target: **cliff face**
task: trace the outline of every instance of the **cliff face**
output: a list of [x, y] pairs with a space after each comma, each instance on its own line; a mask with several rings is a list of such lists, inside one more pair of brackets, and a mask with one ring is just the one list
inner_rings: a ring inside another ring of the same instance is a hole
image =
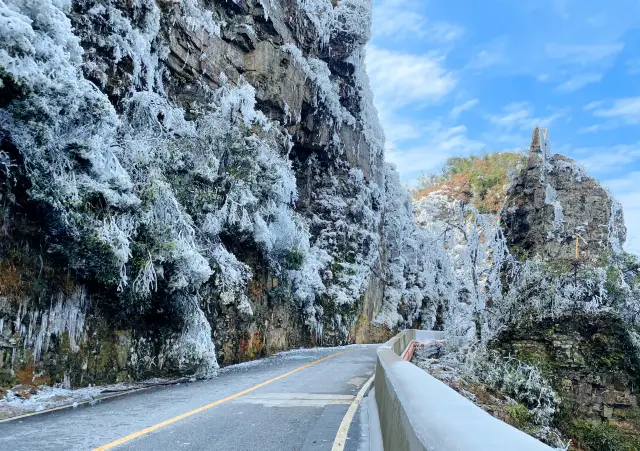
[[369, 37], [371, 6], [370, 0], [269, 0], [107, 0], [8, 0], [0, 3], [0, 171], [3, 177], [0, 283], [0, 373], [6, 385], [22, 374], [75, 385], [171, 374], [213, 375], [219, 363], [230, 363], [300, 345], [350, 342], [376, 332], [371, 323], [381, 306], [386, 267], [384, 217], [399, 214], [410, 223], [411, 209], [390, 210], [400, 189], [397, 177], [383, 162], [383, 140], [364, 68], [364, 46]]
[[541, 366], [546, 375], [551, 378], [554, 387], [562, 399], [562, 409], [569, 423], [579, 417], [593, 419], [627, 419], [637, 407], [637, 379], [640, 374], [637, 348], [633, 340], [636, 335], [628, 330], [615, 315], [605, 314], [598, 316], [580, 314], [555, 320], [547, 319], [527, 327], [514, 328], [504, 333], [496, 343], [505, 353]]
[[576, 238], [578, 242], [578, 259], [595, 265], [612, 252], [620, 253], [627, 235], [621, 206], [597, 181], [590, 177], [576, 162], [565, 156], [552, 153], [546, 131], [537, 128], [534, 132], [527, 165], [511, 182], [506, 192], [506, 200], [501, 214], [508, 245], [512, 253], [521, 257], [533, 257], [537, 255], [546, 260], [567, 261], [576, 260]]
[[[417, 223], [427, 235], [426, 253], [438, 269], [438, 294], [430, 297], [448, 320], [443, 326], [458, 334], [489, 341], [501, 329], [514, 326], [525, 318], [557, 317], [579, 311], [594, 313], [616, 311], [624, 321], [636, 322], [638, 309], [637, 259], [623, 251], [626, 230], [621, 206], [603, 187], [572, 160], [562, 155], [551, 154], [547, 130], [535, 128], [530, 152], [523, 159], [515, 154], [498, 154], [485, 158], [452, 159], [444, 170], [445, 179], [436, 179], [433, 185], [417, 191], [414, 205]], [[493, 205], [493, 199], [503, 199], [503, 204], [496, 209]], [[508, 171], [504, 163], [515, 164]]]

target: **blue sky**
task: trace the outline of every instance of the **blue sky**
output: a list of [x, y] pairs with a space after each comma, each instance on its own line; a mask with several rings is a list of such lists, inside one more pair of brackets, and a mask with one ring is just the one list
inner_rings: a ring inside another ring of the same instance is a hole
[[412, 183], [420, 173], [437, 171], [449, 156], [527, 148], [533, 127], [539, 125], [549, 128], [552, 151], [569, 155], [584, 165], [591, 175], [602, 181], [624, 205], [629, 233], [627, 248], [640, 254], [640, 0], [410, 0], [375, 0], [373, 37], [368, 50], [367, 64], [381, 120], [387, 136], [387, 160], [395, 163], [405, 182]]

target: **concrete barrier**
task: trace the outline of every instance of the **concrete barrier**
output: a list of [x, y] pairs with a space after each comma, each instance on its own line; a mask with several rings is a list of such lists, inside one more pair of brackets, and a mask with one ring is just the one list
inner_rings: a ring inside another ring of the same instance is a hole
[[443, 339], [442, 332], [405, 330], [378, 349], [375, 382], [375, 396], [385, 451], [425, 450], [437, 451], [552, 451], [551, 447], [493, 417], [446, 385], [411, 363], [403, 360], [402, 356], [412, 342]]

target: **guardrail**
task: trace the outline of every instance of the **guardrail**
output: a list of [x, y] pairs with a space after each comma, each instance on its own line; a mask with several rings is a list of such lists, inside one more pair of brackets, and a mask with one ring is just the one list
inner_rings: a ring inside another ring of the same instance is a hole
[[422, 450], [439, 451], [552, 451], [550, 447], [519, 430], [495, 418], [455, 391], [420, 368], [401, 358], [412, 343], [444, 338], [442, 332], [405, 330], [378, 349], [375, 382], [375, 397], [378, 411], [384, 449], [388, 451]]

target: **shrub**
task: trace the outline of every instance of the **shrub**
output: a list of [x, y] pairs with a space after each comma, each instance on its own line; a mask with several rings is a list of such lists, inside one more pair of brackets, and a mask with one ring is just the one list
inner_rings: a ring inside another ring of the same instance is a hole
[[524, 154], [517, 152], [505, 152], [501, 153], [486, 154], [482, 156], [456, 157], [449, 158], [442, 170], [442, 175], [421, 176], [418, 183], [418, 187], [413, 192], [414, 198], [418, 199], [438, 190], [444, 190], [457, 199], [471, 201], [481, 213], [498, 213], [504, 201], [505, 192], [504, 187], [508, 184], [510, 171], [516, 170], [519, 164], [524, 161]]
[[573, 423], [573, 432], [574, 438], [580, 447], [588, 451], [637, 451], [640, 447], [640, 440], [625, 434], [619, 429], [605, 422], [592, 422], [580, 420]]
[[511, 357], [504, 357], [496, 351], [476, 351], [470, 358], [468, 368], [469, 376], [474, 380], [513, 398], [527, 407], [534, 418], [534, 423], [543, 426], [548, 426], [552, 423], [554, 415], [559, 404], [560, 400], [548, 381], [544, 379], [539, 369], [535, 366]]

